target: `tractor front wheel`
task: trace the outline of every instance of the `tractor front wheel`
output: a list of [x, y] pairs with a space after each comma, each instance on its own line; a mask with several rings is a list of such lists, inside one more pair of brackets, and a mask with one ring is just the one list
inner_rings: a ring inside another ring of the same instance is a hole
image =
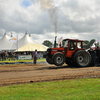
[[51, 57], [50, 59], [47, 55], [46, 57], [46, 61], [50, 64], [53, 64], [52, 59], [51, 61]]
[[62, 66], [63, 65], [65, 61], [65, 57], [64, 54], [60, 53], [55, 53], [57, 54], [54, 54], [52, 58], [53, 62], [56, 66]]

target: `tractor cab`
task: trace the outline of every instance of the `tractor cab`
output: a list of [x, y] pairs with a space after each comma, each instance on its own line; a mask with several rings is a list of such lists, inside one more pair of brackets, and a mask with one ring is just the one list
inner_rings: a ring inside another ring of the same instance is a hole
[[74, 39], [64, 39], [63, 42], [63, 47], [68, 47], [69, 49], [69, 50], [82, 49], [83, 49], [83, 41], [82, 40]]
[[64, 39], [63, 42], [63, 46], [65, 49], [65, 53], [66, 57], [70, 57], [71, 58], [73, 53], [74, 53], [78, 50], [84, 50], [83, 45], [83, 41], [82, 40], [74, 39]]

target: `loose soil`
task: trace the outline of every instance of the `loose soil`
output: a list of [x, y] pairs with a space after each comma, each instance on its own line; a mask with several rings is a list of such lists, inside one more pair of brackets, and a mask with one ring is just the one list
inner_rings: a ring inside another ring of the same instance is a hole
[[0, 86], [3, 86], [15, 84], [23, 84], [37, 82], [51, 81], [71, 79], [86, 78], [92, 78], [90, 77], [94, 78], [96, 77], [100, 78], [100, 67], [98, 66], [88, 67], [78, 68], [74, 67], [70, 67], [65, 64], [62, 66], [58, 67], [54, 65], [50, 65], [46, 63], [44, 64], [35, 64], [37, 65], [32, 64], [28, 64], [12, 65], [1, 65], [0, 68]]

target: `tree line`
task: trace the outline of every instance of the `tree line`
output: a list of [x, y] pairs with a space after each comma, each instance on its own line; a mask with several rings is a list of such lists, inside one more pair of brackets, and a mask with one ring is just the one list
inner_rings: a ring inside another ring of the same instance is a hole
[[[95, 41], [95, 39], [91, 39], [90, 41], [86, 40], [83, 40], [85, 50], [86, 49], [87, 49], [91, 47]], [[50, 48], [54, 47], [54, 43], [50, 42], [52, 41], [46, 40], [45, 41], [44, 40], [42, 44]], [[58, 46], [58, 43], [56, 43], [56, 46]], [[97, 44], [99, 47], [99, 42]]]
[[[85, 43], [84, 48], [87, 49], [91, 47], [96, 40], [95, 39], [91, 39], [89, 42], [88, 40], [82, 41]], [[100, 46], [99, 43], [99, 42], [95, 44], [98, 46]]]

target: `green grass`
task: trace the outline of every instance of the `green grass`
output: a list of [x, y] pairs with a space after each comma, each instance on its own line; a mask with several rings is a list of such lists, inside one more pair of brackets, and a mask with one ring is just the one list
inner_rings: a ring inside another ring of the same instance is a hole
[[92, 79], [94, 78], [89, 78], [91, 79], [85, 79], [69, 80], [62, 81], [50, 82], [37, 83], [29, 84], [19, 85], [15, 85], [3, 87], [0, 88], [0, 100], [100, 100], [100, 79], [98, 78]]
[[[34, 60], [20, 60], [14, 59], [16, 60], [10, 60], [10, 61], [7, 59], [8, 60], [0, 61], [0, 63], [5, 62], [32, 62]], [[47, 61], [46, 60], [46, 59], [38, 59], [37, 62]]]

